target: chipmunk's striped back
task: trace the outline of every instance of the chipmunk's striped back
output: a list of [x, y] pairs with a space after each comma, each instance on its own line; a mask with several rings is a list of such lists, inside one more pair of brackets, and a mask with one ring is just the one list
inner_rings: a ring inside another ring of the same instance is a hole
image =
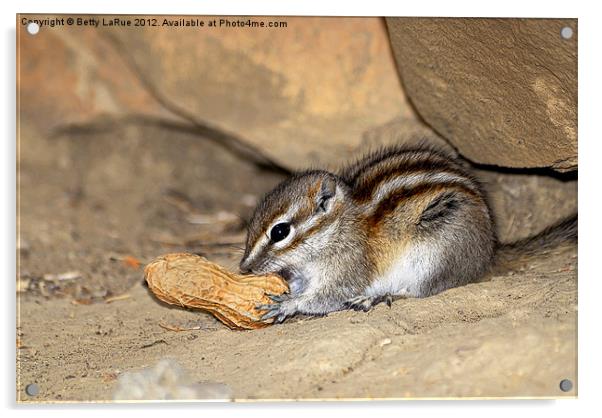
[[[351, 197], [363, 214], [363, 223], [369, 237], [368, 252], [377, 272], [372, 280], [377, 283], [378, 291], [385, 289], [392, 294], [404, 289], [411, 296], [424, 296], [438, 292], [446, 288], [472, 281], [486, 269], [492, 260], [494, 237], [492, 221], [487, 204], [480, 185], [459, 162], [439, 151], [422, 148], [414, 149], [390, 148], [368, 155], [342, 171], [341, 176], [351, 189]], [[463, 259], [473, 265], [458, 269]], [[412, 277], [422, 275], [433, 275], [428, 281], [423, 277]]]
[[352, 189], [352, 198], [360, 204], [368, 204], [375, 207], [395, 196], [401, 194], [407, 198], [417, 193], [422, 193], [440, 187], [454, 188], [468, 196], [482, 199], [482, 192], [479, 184], [460, 163], [437, 151], [429, 149], [414, 149], [392, 148], [378, 151], [363, 158], [343, 171], [340, 175]]

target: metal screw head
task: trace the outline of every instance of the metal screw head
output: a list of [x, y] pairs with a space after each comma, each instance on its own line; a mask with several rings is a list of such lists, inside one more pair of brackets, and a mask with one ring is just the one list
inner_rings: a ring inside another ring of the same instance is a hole
[[31, 35], [35, 35], [39, 32], [40, 28], [39, 24], [35, 22], [31, 22], [26, 25], [27, 32]]
[[33, 397], [38, 395], [40, 391], [40, 389], [38, 385], [34, 383], [30, 384], [28, 384], [25, 388], [25, 390], [26, 394]]
[[573, 384], [571, 380], [567, 379], [563, 379], [560, 383], [559, 385], [560, 389], [564, 392], [567, 392], [571, 390], [573, 386]]
[[561, 29], [561, 34], [562, 38], [567, 39], [571, 39], [573, 35], [573, 30], [571, 27], [567, 26]]

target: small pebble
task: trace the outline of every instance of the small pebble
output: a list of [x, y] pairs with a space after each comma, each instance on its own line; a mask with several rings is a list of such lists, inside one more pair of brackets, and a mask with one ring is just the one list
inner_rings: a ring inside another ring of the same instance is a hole
[[380, 347], [384, 347], [383, 346], [391, 344], [391, 342], [392, 342], [390, 338], [386, 338], [382, 340], [381, 340], [379, 344]]

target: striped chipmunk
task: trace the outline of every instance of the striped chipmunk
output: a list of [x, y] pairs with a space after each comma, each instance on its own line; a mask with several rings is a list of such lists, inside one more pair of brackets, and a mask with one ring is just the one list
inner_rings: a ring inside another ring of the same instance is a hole
[[491, 213], [481, 186], [460, 161], [438, 150], [420, 146], [415, 148], [387, 148], [365, 156], [336, 174], [321, 170], [311, 170], [298, 173], [284, 181], [264, 197], [255, 210], [249, 223], [245, 251], [239, 266], [242, 272], [258, 274], [277, 273], [288, 281], [290, 292], [280, 296], [270, 295], [274, 303], [256, 307], [266, 311], [262, 319], [274, 318], [278, 323], [295, 314], [321, 315], [344, 309], [368, 310], [377, 303], [384, 302], [390, 305], [395, 297], [425, 297], [479, 280], [492, 266], [496, 245], [496, 237]]

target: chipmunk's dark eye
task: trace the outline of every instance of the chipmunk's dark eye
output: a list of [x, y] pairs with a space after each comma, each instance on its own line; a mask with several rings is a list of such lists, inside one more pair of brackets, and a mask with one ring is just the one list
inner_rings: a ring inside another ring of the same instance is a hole
[[284, 239], [289, 235], [290, 231], [290, 224], [288, 223], [281, 223], [277, 224], [272, 228], [270, 233], [270, 237], [273, 242], [278, 242]]

